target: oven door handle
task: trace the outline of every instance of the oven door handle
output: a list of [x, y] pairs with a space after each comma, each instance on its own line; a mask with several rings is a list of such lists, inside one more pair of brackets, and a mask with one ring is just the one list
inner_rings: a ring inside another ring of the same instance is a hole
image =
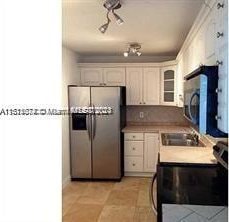
[[155, 173], [153, 177], [150, 185], [149, 194], [151, 206], [152, 209], [156, 216], [157, 214], [157, 209], [156, 205], [154, 201], [154, 195], [153, 191], [154, 185], [155, 182], [157, 177], [157, 173]]
[[199, 92], [197, 89], [191, 96], [188, 107], [189, 116], [190, 116], [192, 122], [195, 124], [197, 123], [197, 119], [196, 119], [192, 116], [191, 109], [191, 105], [194, 98], [196, 95], [199, 99]]

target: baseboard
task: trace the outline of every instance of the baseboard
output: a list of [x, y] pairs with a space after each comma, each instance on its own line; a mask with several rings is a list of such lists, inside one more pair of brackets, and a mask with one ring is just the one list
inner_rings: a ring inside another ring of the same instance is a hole
[[124, 175], [126, 176], [141, 177], [148, 177], [152, 178], [154, 174], [152, 171], [152, 173], [144, 172], [125, 172]]
[[70, 182], [70, 175], [68, 176], [62, 180], [62, 189], [64, 189]]

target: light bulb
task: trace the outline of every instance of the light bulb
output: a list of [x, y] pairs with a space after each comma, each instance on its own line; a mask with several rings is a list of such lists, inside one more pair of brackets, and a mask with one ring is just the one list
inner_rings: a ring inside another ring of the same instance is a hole
[[128, 52], [124, 52], [124, 57], [128, 57], [129, 53]]
[[104, 34], [106, 31], [109, 25], [109, 23], [105, 23], [107, 24], [102, 25], [99, 29], [100, 32]]
[[113, 12], [113, 14], [116, 20], [116, 22], [118, 25], [122, 25], [124, 22], [120, 16]]

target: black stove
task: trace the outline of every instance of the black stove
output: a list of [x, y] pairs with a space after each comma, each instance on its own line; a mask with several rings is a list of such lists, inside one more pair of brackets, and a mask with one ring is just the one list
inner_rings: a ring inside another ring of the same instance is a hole
[[215, 206], [228, 206], [228, 164], [227, 159], [228, 153], [227, 144], [223, 142], [219, 142], [213, 147], [214, 155], [219, 163], [213, 164], [192, 164], [170, 163], [160, 163], [160, 158], [157, 167], [157, 174], [154, 178], [154, 182], [157, 176], [157, 203], [158, 204], [154, 204], [154, 210], [157, 211], [158, 222], [162, 222], [163, 215], [162, 208], [162, 204], [171, 204], [192, 205]]

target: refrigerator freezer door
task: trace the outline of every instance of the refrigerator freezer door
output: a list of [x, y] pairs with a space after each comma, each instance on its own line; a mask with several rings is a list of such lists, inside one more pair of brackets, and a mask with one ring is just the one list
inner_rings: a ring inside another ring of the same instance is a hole
[[92, 127], [93, 131], [92, 150], [93, 178], [102, 179], [118, 179], [121, 177], [121, 173], [120, 147], [120, 87], [91, 87], [91, 100], [92, 104], [96, 107], [100, 107], [107, 106], [113, 108], [113, 114], [109, 115], [95, 115], [94, 118]]
[[[92, 174], [91, 169], [91, 142], [90, 138], [91, 126], [91, 116], [83, 114], [73, 114], [70, 118], [70, 137], [71, 169], [71, 178], [91, 178]], [[80, 107], [86, 107], [90, 105], [90, 87], [77, 87], [71, 86], [73, 87], [69, 87], [69, 108]]]

